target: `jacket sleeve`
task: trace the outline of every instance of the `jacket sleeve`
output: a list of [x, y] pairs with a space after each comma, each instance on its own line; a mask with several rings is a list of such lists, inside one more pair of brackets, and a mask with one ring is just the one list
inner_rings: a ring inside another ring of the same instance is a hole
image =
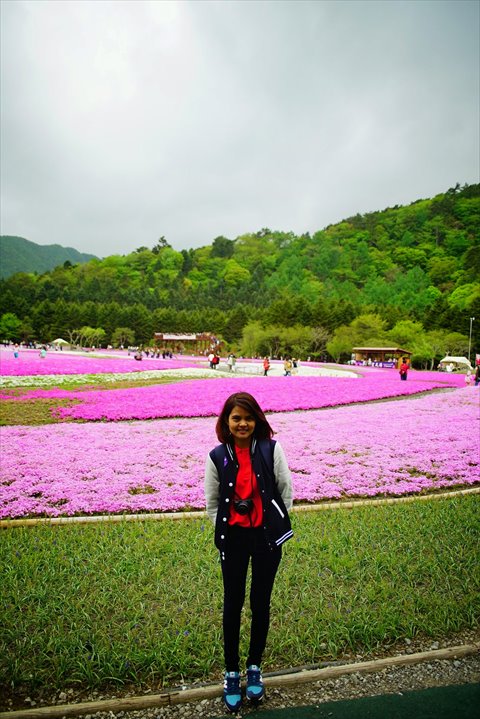
[[218, 507], [219, 503], [220, 485], [217, 469], [209, 454], [207, 456], [205, 470], [205, 478], [204, 482], [206, 505], [206, 511], [211, 521], [215, 524]]
[[291, 509], [293, 505], [293, 491], [291, 475], [283, 449], [278, 440], [275, 445], [274, 454], [274, 474], [279, 492], [287, 510]]

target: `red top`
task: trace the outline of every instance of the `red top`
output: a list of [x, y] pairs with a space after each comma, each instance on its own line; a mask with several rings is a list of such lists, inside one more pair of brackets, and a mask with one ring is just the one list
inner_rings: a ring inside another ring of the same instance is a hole
[[[243, 448], [235, 447], [236, 454], [239, 466], [236, 482], [235, 491], [230, 511], [229, 524], [233, 524], [245, 527], [257, 527], [261, 526], [263, 518], [263, 511], [261, 498], [256, 477], [252, 467], [249, 447]], [[234, 507], [233, 500], [253, 498], [253, 508], [248, 514], [242, 515], [236, 512]]]

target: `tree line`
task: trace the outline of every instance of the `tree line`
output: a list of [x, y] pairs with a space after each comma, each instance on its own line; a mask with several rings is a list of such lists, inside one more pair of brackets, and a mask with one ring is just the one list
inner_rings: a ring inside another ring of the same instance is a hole
[[[176, 252], [162, 236], [151, 249], [142, 246], [128, 255], [114, 255], [79, 265], [67, 263], [43, 274], [20, 273], [0, 282], [0, 339], [48, 341], [85, 328], [100, 330], [101, 344], [117, 344], [120, 330], [132, 332], [135, 345], [151, 345], [154, 332], [213, 332], [224, 340], [228, 348], [250, 354], [263, 354], [268, 345], [272, 354], [284, 354], [295, 346], [297, 355], [342, 359], [358, 340], [362, 317], [370, 317], [362, 338], [384, 342], [402, 336], [424, 362], [438, 345], [461, 348], [461, 342], [451, 341], [456, 334], [469, 339], [470, 317], [478, 317], [473, 324], [472, 346], [479, 347], [480, 299], [480, 185], [457, 185], [436, 197], [363, 215], [358, 214], [310, 235], [264, 229], [231, 239], [218, 235], [209, 246]], [[414, 334], [393, 332], [406, 322]]]

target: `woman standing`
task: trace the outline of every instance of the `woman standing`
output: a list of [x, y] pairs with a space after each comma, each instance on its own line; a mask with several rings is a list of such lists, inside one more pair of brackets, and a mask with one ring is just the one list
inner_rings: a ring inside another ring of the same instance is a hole
[[215, 527], [215, 543], [220, 552], [224, 591], [223, 622], [225, 677], [223, 697], [226, 707], [233, 712], [239, 711], [242, 701], [240, 677], [239, 642], [241, 612], [244, 602], [249, 561], [253, 564], [250, 596], [252, 618], [249, 653], [246, 663], [246, 696], [250, 701], [259, 702], [264, 698], [264, 689], [260, 667], [269, 629], [270, 599], [282, 552], [281, 545], [293, 536], [288, 511], [292, 505], [292, 489], [291, 476], [281, 444], [272, 439], [273, 432], [262, 410], [253, 396], [244, 391], [232, 395], [227, 399], [217, 421], [216, 434], [221, 444], [211, 451], [206, 459], [205, 488], [207, 512]]

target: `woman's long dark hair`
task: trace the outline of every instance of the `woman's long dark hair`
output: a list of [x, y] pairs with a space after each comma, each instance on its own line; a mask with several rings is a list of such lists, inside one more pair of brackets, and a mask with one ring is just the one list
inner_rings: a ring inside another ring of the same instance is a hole
[[228, 419], [234, 407], [238, 406], [249, 412], [254, 418], [256, 423], [255, 425], [254, 436], [258, 439], [271, 439], [274, 433], [263, 412], [255, 398], [250, 394], [246, 392], [238, 392], [229, 396], [225, 402], [216, 424], [216, 434], [219, 441], [225, 444], [230, 441], [230, 432], [228, 426]]

